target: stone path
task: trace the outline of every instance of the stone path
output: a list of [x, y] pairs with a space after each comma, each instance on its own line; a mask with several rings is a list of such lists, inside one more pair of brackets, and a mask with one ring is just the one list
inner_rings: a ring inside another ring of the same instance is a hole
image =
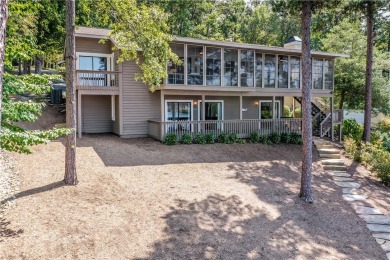
[[367, 227], [372, 233], [372, 235], [385, 252], [388, 259], [390, 260], [390, 216], [386, 216], [379, 210], [373, 207], [365, 205], [359, 205], [359, 202], [365, 202], [368, 196], [363, 193], [360, 189], [360, 184], [354, 181], [351, 175], [346, 172], [346, 167], [340, 156], [340, 150], [330, 142], [316, 137], [313, 142], [319, 152], [319, 153], [325, 172], [331, 175], [334, 183], [338, 186], [342, 188], [343, 199], [351, 203], [351, 205], [357, 214], [367, 223]]

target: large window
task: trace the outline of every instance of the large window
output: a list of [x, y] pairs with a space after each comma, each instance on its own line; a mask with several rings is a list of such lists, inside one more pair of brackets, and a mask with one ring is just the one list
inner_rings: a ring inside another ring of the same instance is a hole
[[238, 86], [238, 50], [230, 49], [224, 49], [224, 86]]
[[288, 56], [284, 56], [280, 55], [278, 57], [278, 88], [288, 88]]
[[316, 89], [322, 89], [323, 87], [323, 61], [319, 59], [313, 59], [312, 62], [312, 72], [313, 88]]
[[188, 68], [187, 74], [188, 72], [187, 83], [189, 85], [203, 85], [203, 46], [196, 46], [188, 45], [187, 50], [187, 70]]
[[219, 86], [221, 85], [221, 48], [206, 47], [206, 85]]
[[325, 60], [324, 65], [325, 83], [325, 89], [333, 89], [333, 84], [334, 66], [334, 61], [332, 60]]
[[240, 73], [241, 79], [240, 77], [242, 87], [253, 87], [254, 85], [254, 51], [251, 51], [241, 50], [240, 58], [241, 60], [241, 69]]
[[260, 53], [256, 53], [255, 67], [255, 71], [256, 87], [262, 88], [262, 61], [262, 54]]
[[294, 88], [299, 89], [300, 87], [300, 58], [298, 57], [290, 57], [290, 68], [291, 72], [290, 77], [290, 88]]
[[184, 84], [184, 44], [171, 44], [170, 46], [172, 50], [179, 58], [182, 62], [180, 65], [176, 64], [172, 61], [168, 62], [167, 70], [168, 76], [168, 84]]
[[192, 117], [192, 102], [190, 101], [166, 101], [166, 121], [191, 121]]
[[272, 100], [262, 100], [264, 101], [260, 101], [260, 111], [259, 116], [260, 114], [260, 119], [272, 119], [273, 117], [273, 112], [276, 113], [275, 114], [275, 118], [278, 119], [280, 118], [280, 101], [278, 100], [275, 101], [274, 106], [274, 112], [272, 109]]
[[275, 66], [276, 60], [275, 55], [270, 55], [266, 54], [265, 56], [264, 73], [264, 87], [267, 88], [274, 88], [275, 86]]
[[79, 56], [79, 69], [82, 70], [89, 70], [106, 71], [107, 69], [107, 59], [106, 57], [86, 56]]
[[[89, 56], [83, 56], [79, 55], [79, 68], [80, 70], [103, 71], [107, 71], [107, 57]], [[84, 73], [78, 73], [78, 84], [85, 86], [107, 86], [110, 82], [109, 77], [108, 79], [108, 74], [104, 74], [90, 73], [86, 72]]]

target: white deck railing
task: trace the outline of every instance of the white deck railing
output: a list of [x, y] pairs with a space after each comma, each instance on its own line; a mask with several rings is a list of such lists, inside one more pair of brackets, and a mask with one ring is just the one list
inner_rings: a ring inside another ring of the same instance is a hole
[[289, 133], [293, 132], [301, 134], [301, 126], [302, 122], [301, 118], [286, 118], [284, 119], [273, 119], [251, 120], [217, 120], [195, 121], [185, 121], [165, 122], [149, 120], [148, 122], [149, 132], [149, 136], [155, 139], [162, 141], [167, 133], [174, 133], [180, 139], [183, 134], [188, 134], [193, 137], [199, 133], [204, 134], [211, 133], [217, 138], [219, 134], [224, 133], [228, 134], [235, 133], [237, 134], [239, 138], [249, 138], [251, 133], [256, 132], [260, 135], [269, 134], [273, 132], [283, 133], [285, 132]]
[[76, 85], [79, 87], [113, 87], [118, 86], [118, 79], [117, 74], [120, 72], [110, 71], [103, 71], [81, 70], [77, 70], [76, 73], [76, 77], [77, 81]]

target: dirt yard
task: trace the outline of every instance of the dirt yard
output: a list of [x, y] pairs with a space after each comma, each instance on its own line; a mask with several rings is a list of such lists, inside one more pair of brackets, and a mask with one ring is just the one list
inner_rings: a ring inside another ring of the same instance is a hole
[[[0, 258], [5, 259], [386, 259], [384, 252], [371, 236], [364, 223], [341, 197], [341, 190], [332, 183], [329, 175], [324, 174], [315, 153], [313, 186], [315, 203], [311, 205], [305, 204], [297, 196], [299, 190], [301, 146], [287, 145], [268, 146], [260, 144], [208, 145], [181, 145], [169, 147], [149, 139], [124, 140], [112, 135], [86, 135], [78, 142], [77, 157], [79, 184], [75, 187], [63, 186], [64, 160], [64, 146], [60, 141], [35, 147], [33, 155], [14, 155], [20, 167], [21, 186], [14, 206], [1, 221], [0, 236]], [[389, 205], [389, 198], [381, 197], [381, 205]]]

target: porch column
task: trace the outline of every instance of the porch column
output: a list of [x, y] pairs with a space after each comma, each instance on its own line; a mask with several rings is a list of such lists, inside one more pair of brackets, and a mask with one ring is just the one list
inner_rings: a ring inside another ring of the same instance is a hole
[[293, 109], [292, 117], [295, 118], [295, 99], [296, 98], [292, 97], [292, 102], [293, 100], [292, 105], [292, 111]]
[[273, 96], [272, 99], [272, 119], [275, 119], [276, 118], [275, 107], [275, 96]]
[[77, 117], [78, 123], [77, 128], [78, 134], [78, 138], [81, 138], [82, 136], [82, 124], [81, 113], [82, 115], [81, 110], [81, 96], [80, 91], [78, 91], [77, 106], [78, 113]]
[[205, 94], [202, 94], [202, 120], [205, 121], [205, 116], [206, 118], [205, 113], [206, 115], [205, 106], [206, 108], [205, 103]]
[[240, 112], [240, 120], [244, 119], [243, 118], [242, 112], [243, 106], [242, 97], [242, 93], [241, 93], [239, 98]]
[[[160, 93], [160, 121], [163, 122], [165, 121], [165, 100], [163, 90], [161, 90]], [[160, 123], [160, 141], [164, 141], [165, 125], [164, 123]]]
[[333, 128], [334, 130], [334, 123], [333, 125], [334, 119], [333, 119], [334, 103], [334, 98], [332, 97], [330, 97], [330, 108], [331, 112], [330, 110], [331, 116], [331, 127], [330, 132], [331, 130], [331, 140], [334, 141], [334, 133]]

